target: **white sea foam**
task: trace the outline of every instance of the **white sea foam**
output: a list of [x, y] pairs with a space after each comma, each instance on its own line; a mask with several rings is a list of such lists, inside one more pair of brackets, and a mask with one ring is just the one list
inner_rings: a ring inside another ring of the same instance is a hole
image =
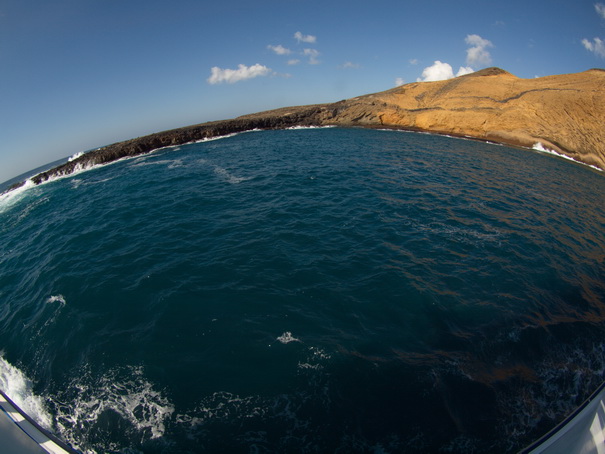
[[65, 305], [66, 303], [66, 301], [63, 295], [53, 295], [48, 298], [47, 298], [46, 302], [50, 304], [57, 303], [58, 303], [61, 305]]
[[[107, 412], [115, 414], [130, 424], [141, 433], [140, 439], [155, 439], [163, 436], [165, 432], [165, 423], [175, 410], [173, 404], [145, 378], [142, 367], [129, 367], [122, 369], [111, 370], [101, 377], [92, 378], [90, 373], [86, 372], [80, 377], [74, 380], [68, 388], [68, 392], [73, 393], [71, 397], [59, 396], [56, 400], [64, 402], [57, 407], [57, 424], [65, 438], [73, 445], [77, 447], [80, 443], [87, 443], [87, 434], [95, 435], [96, 426]], [[74, 438], [74, 432], [78, 433], [79, 440]]]
[[25, 196], [28, 191], [36, 186], [34, 182], [30, 179], [25, 181], [25, 184], [20, 187], [7, 192], [0, 195], [0, 214], [8, 210], [20, 202]]
[[33, 393], [33, 382], [19, 369], [8, 362], [0, 354], [0, 387], [11, 400], [28, 415], [44, 428], [51, 429], [52, 425], [52, 419], [44, 404], [43, 398]]
[[209, 421], [228, 420], [235, 417], [244, 418], [264, 417], [268, 412], [270, 407], [260, 396], [240, 396], [229, 392], [219, 391], [203, 399], [201, 403], [196, 407], [192, 414], [178, 414], [175, 419], [177, 423], [194, 428], [200, 426]]
[[239, 132], [235, 132], [237, 133], [232, 133], [224, 135], [219, 136], [209, 137], [193, 141], [186, 143], [187, 144], [203, 143], [218, 140], [224, 139], [236, 136], [240, 134]]
[[305, 361], [298, 361], [298, 369], [307, 370], [313, 370], [318, 371], [324, 369], [324, 363], [331, 358], [331, 355], [327, 353], [323, 349], [315, 347], [309, 347], [307, 357]]
[[142, 167], [159, 165], [163, 165], [170, 169], [184, 166], [182, 159], [178, 159], [174, 160], [166, 159], [151, 161], [144, 159], [138, 158], [132, 165], [132, 167]]
[[[40, 185], [45, 184], [64, 179], [65, 178], [70, 178], [82, 173], [83, 173], [103, 166], [107, 164], [93, 164], [89, 163], [85, 164], [81, 163], [77, 163], [71, 172], [67, 173], [61, 173], [51, 176], [46, 180], [41, 182]], [[32, 182], [32, 184], [36, 184]]]
[[285, 344], [292, 342], [302, 342], [297, 338], [293, 337], [292, 333], [290, 332], [285, 332], [278, 337], [277, 336], [277, 340], [282, 343]]
[[213, 165], [215, 174], [223, 178], [231, 184], [238, 184], [244, 181], [251, 179], [251, 177], [239, 177], [235, 176], [228, 171], [224, 168], [216, 165]]
[[84, 155], [84, 152], [77, 152], [79, 153], [75, 153], [75, 154], [68, 158], [68, 162], [70, 162]]
[[554, 155], [568, 160], [575, 161], [574, 159], [570, 157], [563, 154], [559, 153], [552, 149], [547, 148], [540, 142], [536, 142], [532, 147], [532, 149], [538, 151]]
[[585, 165], [599, 171], [603, 171], [604, 170], [597, 167], [577, 160], [572, 157], [566, 155], [558, 152], [552, 149], [546, 147], [540, 142], [536, 142], [532, 147], [533, 150], [553, 155], [561, 158], [566, 159], [579, 164]]
[[237, 132], [229, 133], [228, 134], [204, 138], [185, 143], [184, 145], [202, 143], [219, 140], [230, 138], [238, 135], [246, 133], [264, 131], [258, 128]]
[[292, 130], [298, 130], [317, 129], [324, 129], [337, 127], [335, 125], [315, 126], [312, 125], [308, 126], [293, 126], [285, 129]]

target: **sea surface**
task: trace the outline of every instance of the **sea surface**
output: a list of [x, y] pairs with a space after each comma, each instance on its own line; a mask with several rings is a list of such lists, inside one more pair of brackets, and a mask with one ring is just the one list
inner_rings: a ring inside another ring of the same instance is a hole
[[0, 197], [0, 387], [39, 422], [84, 453], [425, 453], [515, 452], [555, 425], [594, 391], [604, 378], [605, 356], [605, 175], [591, 168], [537, 152], [440, 136], [392, 131], [326, 128], [254, 132], [169, 148], [95, 168], [37, 186], [29, 185]]

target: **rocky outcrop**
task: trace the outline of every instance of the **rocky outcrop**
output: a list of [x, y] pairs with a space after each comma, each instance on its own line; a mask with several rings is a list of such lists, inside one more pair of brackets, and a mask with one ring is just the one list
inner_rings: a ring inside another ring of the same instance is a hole
[[301, 108], [296, 108], [294, 113], [287, 115], [272, 114], [268, 115], [254, 115], [229, 120], [217, 121], [156, 133], [146, 136], [117, 143], [91, 151], [69, 162], [34, 176], [32, 180], [35, 184], [39, 184], [53, 177], [70, 174], [79, 168], [108, 163], [126, 157], [130, 157], [144, 154], [159, 148], [193, 142], [219, 136], [255, 129], [282, 129], [299, 125], [316, 125], [315, 119], [321, 107], [319, 106], [306, 106]]
[[467, 137], [517, 146], [530, 147], [539, 142], [544, 146], [581, 162], [605, 169], [605, 70], [595, 69], [575, 74], [559, 75], [533, 79], [521, 79], [499, 68], [489, 68], [471, 74], [444, 81], [412, 83], [379, 93], [362, 96], [330, 104], [289, 107], [243, 116], [233, 119], [206, 123], [162, 132], [110, 145], [87, 153], [74, 160], [33, 177], [33, 182], [38, 184], [52, 177], [69, 174], [79, 168], [106, 163], [125, 157], [140, 155], [155, 149], [253, 129], [280, 129], [296, 126], [326, 125], [397, 128]]

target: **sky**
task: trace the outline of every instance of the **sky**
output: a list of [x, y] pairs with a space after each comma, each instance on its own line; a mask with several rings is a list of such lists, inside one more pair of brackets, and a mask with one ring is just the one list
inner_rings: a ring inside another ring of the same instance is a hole
[[257, 0], [253, 1], [135, 0], [0, 0], [0, 182], [55, 160], [115, 142], [173, 128], [286, 106], [332, 102], [413, 82], [453, 77], [495, 65], [525, 79], [605, 67], [605, 1], [565, 0], [368, 0]]

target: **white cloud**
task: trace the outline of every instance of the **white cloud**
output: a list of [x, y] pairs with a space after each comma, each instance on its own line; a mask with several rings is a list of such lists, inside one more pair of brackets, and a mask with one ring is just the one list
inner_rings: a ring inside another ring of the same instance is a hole
[[339, 68], [344, 69], [357, 69], [361, 67], [359, 64], [348, 61], [343, 64], [339, 66]]
[[460, 67], [457, 73], [455, 75], [452, 67], [450, 64], [439, 61], [435, 61], [433, 65], [425, 68], [422, 73], [422, 77], [417, 79], [418, 82], [424, 82], [437, 81], [449, 79], [471, 73], [475, 71], [470, 67]]
[[307, 48], [303, 50], [303, 55], [307, 57], [309, 57], [309, 64], [318, 64], [320, 63], [318, 59], [317, 58], [320, 54], [320, 52], [315, 49], [311, 49]]
[[288, 65], [296, 65], [300, 63], [300, 60], [298, 59], [292, 59], [287, 62]]
[[294, 34], [294, 38], [300, 43], [300, 42], [311, 43], [315, 43], [316, 41], [316, 36], [310, 35], [304, 35], [299, 31], [298, 31]]
[[453, 78], [454, 76], [452, 67], [447, 63], [443, 63], [437, 60], [434, 64], [428, 67], [424, 68], [422, 73], [422, 77], [417, 79], [418, 82], [438, 81]]
[[586, 39], [582, 39], [582, 43], [586, 49], [594, 53], [598, 56], [605, 58], [605, 42], [600, 39], [601, 38], [596, 37], [592, 42]]
[[467, 67], [460, 67], [457, 73], [456, 72], [456, 77], [457, 77], [475, 72], [474, 69], [469, 66]]
[[271, 69], [258, 63], [249, 67], [245, 65], [241, 64], [238, 65], [238, 69], [222, 69], [218, 67], [211, 67], [211, 76], [206, 80], [210, 84], [216, 84], [224, 82], [229, 83], [235, 83], [244, 80], [267, 75], [271, 72]]
[[593, 6], [595, 6], [595, 9], [598, 15], [605, 19], [605, 4], [599, 3], [597, 3]]
[[396, 77], [395, 83], [396, 87], [398, 87], [405, 84], [405, 80], [403, 78], [399, 77], [397, 79]]
[[494, 46], [490, 41], [479, 36], [479, 35], [474, 34], [472, 35], [466, 35], [465, 42], [472, 47], [467, 49], [467, 56], [466, 61], [468, 65], [486, 66], [491, 64], [491, 55], [486, 49]]
[[418, 59], [412, 58], [414, 59], [410, 59], [409, 62], [412, 65], [417, 65], [419, 63]]
[[288, 55], [292, 52], [291, 51], [290, 49], [283, 47], [281, 44], [276, 46], [272, 45], [268, 45], [267, 48], [271, 50], [277, 54], [278, 55]]

